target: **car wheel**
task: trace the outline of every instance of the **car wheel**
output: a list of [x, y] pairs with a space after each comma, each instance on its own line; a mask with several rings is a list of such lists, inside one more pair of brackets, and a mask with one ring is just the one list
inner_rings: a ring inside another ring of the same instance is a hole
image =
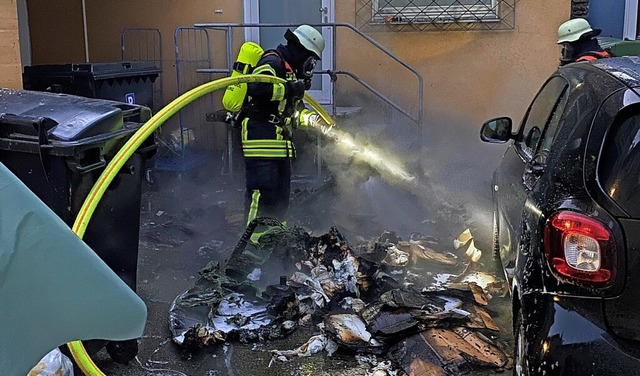
[[514, 327], [514, 339], [515, 343], [514, 350], [514, 376], [528, 376], [530, 375], [528, 367], [528, 359], [527, 340], [525, 332], [525, 326], [521, 309], [516, 314], [515, 319], [516, 321]]
[[115, 341], [107, 343], [105, 347], [112, 360], [117, 363], [126, 364], [130, 361], [135, 358], [138, 352], [138, 343], [136, 339], [120, 341]]

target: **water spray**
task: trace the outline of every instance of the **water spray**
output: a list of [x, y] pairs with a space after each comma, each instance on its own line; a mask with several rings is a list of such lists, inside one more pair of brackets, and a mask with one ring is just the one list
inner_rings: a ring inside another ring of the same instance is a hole
[[324, 128], [323, 133], [326, 137], [337, 145], [339, 149], [353, 157], [355, 160], [364, 162], [373, 168], [385, 178], [391, 177], [395, 179], [399, 179], [406, 183], [414, 181], [415, 177], [407, 172], [401, 163], [391, 156], [384, 153], [384, 152], [357, 142], [351, 135], [332, 126]]
[[375, 169], [383, 178], [388, 179], [391, 177], [391, 182], [394, 183], [400, 178], [404, 183], [415, 182], [415, 177], [404, 170], [403, 164], [394, 157], [372, 147], [366, 146], [359, 143], [348, 133], [340, 130], [336, 128], [336, 124], [331, 117], [321, 105], [313, 98], [305, 94], [305, 101], [320, 115], [323, 120], [319, 129], [327, 139], [334, 143], [339, 147], [340, 151], [352, 157], [356, 160], [363, 162]]

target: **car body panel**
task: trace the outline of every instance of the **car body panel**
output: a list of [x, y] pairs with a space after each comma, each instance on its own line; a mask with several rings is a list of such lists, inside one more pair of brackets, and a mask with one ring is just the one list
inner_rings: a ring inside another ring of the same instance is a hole
[[538, 322], [528, 324], [529, 336], [534, 339], [529, 348], [532, 359], [529, 365], [529, 373], [535, 375], [636, 375], [640, 366], [640, 349], [635, 342], [617, 338], [608, 332], [602, 312], [602, 300], [593, 298], [567, 297], [560, 297], [549, 294], [536, 294], [535, 298], [529, 295], [530, 300], [536, 302], [539, 309]]
[[[552, 364], [562, 369], [591, 374], [608, 374], [608, 368], [593, 364], [588, 359], [618, 359], [620, 363], [615, 369], [623, 371], [637, 370], [640, 365], [635, 354], [640, 350], [640, 318], [640, 290], [634, 287], [640, 280], [640, 221], [630, 218], [629, 211], [620, 206], [622, 199], [604, 191], [599, 172], [609, 167], [598, 165], [608, 130], [625, 113], [640, 114], [640, 57], [600, 59], [595, 63], [575, 63], [561, 68], [548, 79], [533, 100], [494, 174], [492, 183], [498, 247], [503, 267], [513, 289], [512, 298], [527, 328], [532, 374], [541, 374], [539, 370]], [[572, 211], [594, 219], [608, 229], [613, 239], [615, 257], [613, 279], [606, 285], [595, 285], [561, 275], [548, 263], [544, 251], [544, 230], [550, 217], [561, 211]], [[543, 346], [554, 349], [545, 353], [534, 351]], [[546, 368], [547, 374], [575, 374], [566, 373]], [[637, 139], [640, 146], [640, 125]], [[627, 200], [629, 206], [637, 201]], [[579, 338], [572, 342], [566, 338]]]
[[627, 286], [619, 296], [609, 299], [605, 299], [604, 306], [604, 310], [608, 324], [613, 333], [624, 338], [640, 340], [640, 309], [638, 308], [640, 301], [640, 289], [637, 285], [640, 280], [640, 220], [632, 219], [621, 219], [619, 220], [625, 234], [627, 254], [626, 264], [628, 265], [625, 282]]

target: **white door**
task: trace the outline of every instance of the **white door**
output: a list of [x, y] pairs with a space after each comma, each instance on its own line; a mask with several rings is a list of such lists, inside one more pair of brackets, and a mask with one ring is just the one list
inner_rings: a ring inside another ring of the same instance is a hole
[[[265, 24], [306, 24], [315, 25], [334, 22], [334, 0], [244, 0], [244, 22], [254, 24], [258, 23]], [[248, 28], [245, 32], [245, 40], [257, 42], [265, 49], [273, 49], [279, 44], [285, 44], [284, 34], [287, 27], [261, 27], [259, 28]], [[328, 105], [332, 104], [332, 83], [328, 74], [315, 74], [309, 94], [320, 103]], [[316, 65], [316, 70], [332, 70], [333, 58], [332, 35], [333, 31], [331, 27], [322, 27], [321, 31], [326, 43], [320, 62]]]
[[625, 0], [625, 11], [623, 31], [623, 38], [625, 39], [636, 40], [638, 33], [637, 27], [638, 23], [638, 0]]

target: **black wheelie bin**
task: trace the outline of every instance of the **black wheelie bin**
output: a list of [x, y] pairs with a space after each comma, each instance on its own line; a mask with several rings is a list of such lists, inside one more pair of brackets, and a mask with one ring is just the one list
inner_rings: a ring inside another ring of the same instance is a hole
[[[49, 207], [71, 227], [86, 197], [105, 167], [122, 146], [151, 116], [150, 108], [143, 106], [63, 94], [57, 94], [22, 90], [0, 89], [0, 161], [10, 170]], [[146, 161], [154, 154], [157, 147], [155, 136], [150, 136], [125, 164], [108, 188], [93, 215], [83, 239], [110, 268], [135, 291], [136, 286], [142, 181]], [[126, 363], [137, 355], [137, 341], [112, 342], [96, 340], [84, 342], [90, 356], [105, 346], [114, 361]], [[73, 306], [68, 311], [73, 314]]]
[[153, 84], [161, 72], [152, 62], [144, 61], [129, 61], [127, 62], [114, 62], [46, 65], [25, 66], [23, 74], [23, 86], [25, 90], [44, 91], [56, 93], [63, 93], [93, 98], [106, 99], [123, 102], [130, 104], [140, 104], [155, 110], [154, 97]]

